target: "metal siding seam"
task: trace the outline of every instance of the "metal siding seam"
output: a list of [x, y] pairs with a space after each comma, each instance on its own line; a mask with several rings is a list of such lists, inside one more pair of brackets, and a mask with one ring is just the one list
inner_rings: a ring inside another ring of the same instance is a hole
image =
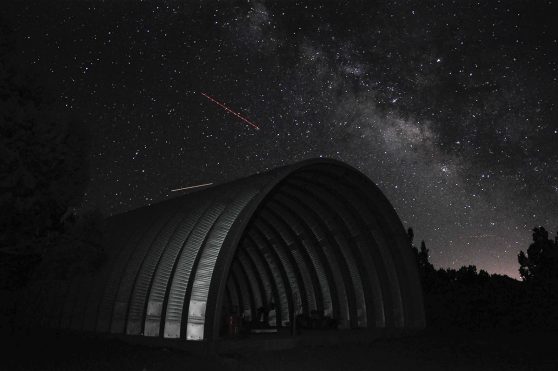
[[168, 224], [173, 219], [176, 209], [164, 209], [163, 215], [152, 225], [147, 235], [135, 248], [122, 273], [113, 303], [111, 320], [110, 325], [110, 333], [125, 333], [125, 323], [129, 302], [131, 296], [134, 283], [144, 260], [153, 244], [159, 237]]
[[159, 336], [161, 332], [162, 315], [166, 312], [165, 299], [168, 299], [169, 283], [176, 266], [177, 261], [196, 223], [209, 205], [208, 201], [201, 204], [188, 205], [189, 212], [186, 218], [182, 222], [171, 238], [162, 256], [154, 276], [147, 302], [146, 315], [144, 327], [144, 334], [147, 336]]
[[[308, 262], [304, 259], [302, 250], [303, 248], [301, 243], [295, 234], [284, 225], [284, 220], [272, 212], [267, 207], [263, 207], [261, 212], [263, 217], [268, 221], [285, 240], [288, 245], [288, 250], [291, 254], [293, 258], [292, 260], [296, 265], [304, 286], [306, 294], [304, 298], [309, 311], [313, 310], [317, 310], [317, 303], [318, 298], [314, 289], [314, 283], [310, 275], [313, 267], [307, 264]], [[287, 242], [291, 240], [291, 244]]]
[[[90, 300], [93, 301], [89, 307], [91, 312], [89, 318], [90, 323], [97, 332], [109, 332], [110, 328], [110, 319], [113, 307], [113, 301], [116, 294], [122, 273], [130, 257], [134, 250], [134, 246], [142, 240], [149, 231], [148, 225], [151, 225], [159, 216], [160, 212], [159, 208], [153, 210], [145, 209], [137, 211], [128, 221], [128, 225], [131, 229], [140, 231], [123, 246], [118, 250], [111, 260], [112, 264], [108, 265], [104, 273], [103, 277], [99, 277], [98, 290]], [[117, 246], [113, 246], [111, 250], [116, 250]]]
[[271, 272], [269, 272], [265, 269], [264, 264], [266, 264], [263, 260], [257, 253], [251, 245], [245, 240], [242, 244], [241, 242], [239, 249], [242, 249], [254, 270], [256, 271], [259, 278], [259, 282], [261, 283], [264, 302], [268, 305], [272, 302], [277, 302], [279, 305], [278, 299], [278, 295], [276, 298], [276, 293], [274, 293], [274, 289], [272, 286], [271, 280], [273, 280], [272, 276], [270, 277]]
[[353, 290], [347, 281], [343, 272], [348, 270], [337, 245], [333, 237], [327, 234], [318, 213], [301, 200], [296, 200], [289, 196], [278, 192], [275, 196], [274, 200], [288, 208], [301, 217], [309, 227], [317, 238], [319, 244], [326, 256], [332, 271], [333, 276], [336, 286], [337, 298], [338, 298], [341, 323], [342, 328], [350, 327], [350, 323], [352, 319], [351, 313], [353, 305], [351, 303], [355, 298], [348, 294]]
[[205, 212], [200, 218], [188, 238], [178, 260], [175, 271], [172, 277], [166, 309], [165, 317], [164, 338], [179, 338], [182, 326], [182, 314], [185, 301], [190, 299], [185, 297], [187, 288], [194, 263], [205, 239], [211, 227], [225, 208], [225, 204], [221, 200], [216, 200]]
[[[296, 244], [300, 257], [306, 268], [303, 272], [308, 276], [306, 280], [311, 283], [313, 293], [311, 297], [315, 297], [315, 308], [323, 313], [332, 314], [331, 297], [327, 285], [327, 281], [320, 261], [315, 259], [317, 257], [310, 254], [315, 253], [313, 244], [317, 242], [309, 232], [302, 225], [298, 219], [292, 217], [292, 214], [286, 209], [273, 207], [277, 203], [270, 202], [266, 204], [266, 210], [276, 217], [279, 222], [284, 224], [295, 237]], [[325, 276], [320, 277], [321, 273]]]
[[303, 296], [301, 293], [301, 288], [294, 268], [285, 250], [289, 248], [283, 244], [272, 236], [273, 232], [271, 228], [262, 223], [262, 218], [256, 218], [253, 225], [265, 238], [267, 240], [270, 247], [274, 252], [278, 259], [286, 274], [287, 281], [291, 290], [291, 300], [293, 307], [293, 313], [296, 315], [303, 313]]
[[[400, 274], [397, 266], [399, 262], [396, 262], [385, 234], [378, 224], [378, 216], [369, 210], [361, 200], [356, 199], [353, 193], [355, 189], [345, 183], [345, 180], [339, 180], [342, 178], [333, 177], [336, 181], [336, 188], [342, 192], [349, 203], [366, 223], [368, 231], [375, 242], [382, 259], [384, 268], [388, 277], [392, 307], [392, 319], [394, 327], [404, 327], [404, 306], [400, 282]], [[328, 178], [332, 179], [332, 175], [323, 174], [323, 172], [312, 172], [314, 179], [322, 179], [322, 182], [326, 182]], [[366, 192], [358, 188], [359, 194], [364, 195]]]
[[239, 288], [239, 292], [241, 296], [243, 305], [241, 315], [244, 321], [251, 321], [254, 316], [255, 310], [255, 306], [250, 286], [247, 278], [239, 264], [237, 260], [231, 264], [231, 269]]
[[[197, 336], [190, 336], [187, 334], [187, 340], [203, 340], [203, 335], [205, 319], [205, 309], [214, 267], [222, 245], [233, 224], [240, 213], [248, 203], [258, 193], [258, 189], [243, 189], [232, 200], [212, 227], [207, 240], [203, 246], [200, 259], [195, 273], [188, 313], [188, 317], [187, 332], [196, 332]], [[201, 339], [199, 334], [198, 331], [201, 331]], [[232, 189], [230, 193], [236, 193]]]
[[308, 315], [313, 311], [317, 310], [316, 295], [312, 281], [312, 280], [307, 269], [308, 267], [299, 249], [294, 248], [290, 248], [290, 251], [293, 257], [293, 260], [300, 269], [300, 273], [305, 290], [304, 290], [306, 294], [304, 298], [309, 312], [307, 312]]
[[361, 190], [366, 187], [371, 190], [364, 195], [367, 197], [373, 210], [380, 210], [384, 211], [378, 216], [378, 221], [387, 237], [395, 246], [391, 251], [397, 265], [396, 267], [400, 275], [399, 277], [402, 299], [405, 311], [404, 324], [405, 327], [419, 328], [424, 328], [425, 324], [422, 291], [416, 262], [411, 253], [409, 240], [404, 228], [396, 212], [393, 208], [389, 201], [377, 186], [376, 186], [366, 177], [366, 181], [372, 184], [372, 186], [363, 184], [365, 179], [358, 177], [354, 174], [355, 182], [352, 182], [353, 186]]
[[326, 210], [322, 204], [317, 202], [312, 196], [312, 192], [316, 192], [316, 189], [303, 193], [286, 183], [281, 189], [282, 192], [296, 199], [300, 202], [306, 202], [309, 207], [317, 214], [321, 216], [321, 222], [325, 225], [325, 229], [329, 232], [332, 239], [339, 248], [342, 259], [345, 263], [352, 287], [352, 291], [354, 303], [354, 313], [351, 317], [351, 327], [366, 327], [366, 308], [361, 278], [355, 262], [353, 254], [348, 242], [338, 230], [338, 225], [333, 220], [333, 216]]
[[152, 280], [154, 272], [158, 265], [164, 250], [179, 224], [186, 215], [180, 210], [164, 228], [153, 243], [143, 261], [135, 282], [129, 303], [126, 331], [127, 334], [136, 335], [142, 333], [142, 326], [144, 318], [145, 305]]
[[[359, 230], [354, 223], [350, 223], [341, 212], [344, 209], [329, 206], [333, 199], [323, 196], [319, 199], [317, 195], [322, 192], [318, 186], [306, 183], [311, 188], [293, 186], [290, 182], [295, 182], [290, 180], [285, 186], [298, 197], [303, 198], [309, 201], [311, 205], [323, 207], [322, 211], [326, 225], [332, 233], [339, 246], [341, 246], [341, 252], [347, 263], [355, 291], [355, 295], [357, 307], [357, 321], [358, 327], [367, 327], [367, 308], [362, 278], [357, 263], [354, 253], [359, 248], [350, 244], [350, 234], [347, 237], [346, 232], [342, 230], [341, 222], [347, 225], [351, 224], [351, 228], [348, 233], [359, 233]], [[338, 212], [337, 217], [332, 211]]]
[[256, 252], [266, 264], [272, 277], [277, 289], [277, 293], [279, 300], [277, 304], [279, 305], [281, 312], [281, 320], [280, 324], [284, 326], [289, 320], [289, 309], [292, 304], [290, 301], [292, 296], [289, 294], [290, 290], [290, 286], [287, 286], [288, 282], [285, 271], [277, 257], [272, 251], [271, 246], [268, 246], [268, 242], [262, 237], [261, 232], [257, 231], [251, 227], [246, 229], [245, 235], [252, 243], [254, 247], [254, 252]]
[[[123, 254], [122, 253], [123, 248], [117, 250], [116, 246], [118, 246], [120, 240], [118, 237], [113, 243], [109, 243], [108, 247], [105, 251], [106, 256], [104, 264], [100, 268], [98, 272], [94, 275], [94, 279], [92, 284], [87, 291], [88, 291], [87, 296], [84, 300], [84, 309], [81, 315], [81, 329], [85, 331], [95, 331], [98, 311], [107, 281], [119, 256], [117, 253]], [[124, 227], [122, 232], [117, 235], [122, 238], [122, 241], [128, 241], [129, 245], [133, 231], [132, 227], [129, 222], [128, 225]], [[136, 213], [136, 217], [146, 213]], [[113, 235], [107, 233], [108, 238]], [[134, 221], [134, 217], [130, 218]], [[108, 219], [112, 220], [114, 217]]]
[[[346, 199], [347, 195], [338, 192], [336, 187], [331, 187], [329, 183], [324, 180], [321, 181], [313, 175], [307, 175], [300, 173], [296, 179], [302, 179], [298, 182], [305, 183], [309, 183], [317, 187], [322, 189], [325, 194], [321, 192], [314, 194], [319, 200], [325, 204], [331, 204], [330, 209], [337, 211], [342, 219], [342, 223], [350, 227], [351, 238], [351, 243], [355, 245], [360, 253], [360, 259], [357, 259], [357, 263], [361, 261], [365, 264], [360, 270], [368, 277], [367, 283], [369, 283], [372, 295], [372, 304], [374, 307], [374, 322], [377, 327], [386, 327], [386, 310], [383, 308], [389, 308], [388, 312], [394, 309], [390, 307], [392, 302], [389, 287], [386, 281], [387, 275], [381, 255], [378, 251], [378, 247], [376, 243], [370, 239], [366, 222], [357, 213], [352, 205], [352, 202]], [[383, 290], [385, 291], [388, 300], [384, 300]], [[379, 278], [383, 276], [383, 281]]]
[[[102, 250], [105, 255], [104, 262], [99, 269], [91, 274], [88, 281], [84, 287], [83, 292], [75, 308], [72, 323], [72, 328], [76, 330], [94, 330], [94, 321], [89, 321], [90, 326], [86, 329], [86, 324], [87, 314], [93, 313], [92, 317], [96, 317], [96, 313], [90, 307], [97, 307], [99, 302], [95, 302], [92, 306], [90, 302], [93, 296], [99, 292], [103, 286], [103, 278], [107, 276], [105, 273], [111, 265], [111, 255], [114, 255], [114, 249], [106, 248]], [[129, 227], [122, 230], [118, 228], [119, 232], [114, 240], [113, 245], [119, 245], [123, 242], [130, 239], [133, 231], [130, 225], [127, 226]], [[118, 219], [122, 217], [113, 217], [108, 219], [114, 221], [114, 224], [111, 224], [112, 228], [116, 228], [119, 223]], [[105, 237], [114, 235], [114, 231], [109, 230]]]
[[[387, 252], [391, 262], [391, 269], [396, 272], [395, 277], [391, 282], [394, 286], [395, 305], [395, 326], [403, 328], [406, 326], [406, 316], [416, 311], [409, 308], [410, 302], [409, 296], [418, 299], [419, 292], [412, 292], [409, 287], [412, 284], [407, 277], [407, 270], [412, 269], [417, 272], [416, 268], [408, 260], [412, 258], [408, 249], [404, 255], [402, 250], [408, 247], [408, 243], [397, 241], [397, 237], [403, 233], [402, 240], [406, 240], [406, 236], [398, 218], [389, 202], [377, 187], [368, 179], [369, 184], [362, 184], [360, 177], [354, 172], [347, 174], [347, 169], [339, 168], [334, 168], [323, 170], [323, 166], [316, 166], [317, 172], [337, 182], [338, 186], [347, 190], [353, 190], [357, 189], [367, 202], [360, 202], [356, 204], [360, 210], [364, 209], [372, 217], [364, 219], [370, 222], [370, 228], [375, 229], [375, 236], [385, 241], [388, 247]], [[402, 233], [396, 233], [394, 224], [399, 224]], [[347, 176], [352, 176], [353, 181], [347, 181]], [[395, 220], [391, 220], [391, 214], [395, 214]], [[407, 263], [407, 267], [402, 266]]]
[[[261, 288], [261, 280], [258, 280], [256, 275], [250, 264], [247, 260], [247, 258], [242, 251], [237, 251], [237, 255], [236, 257], [247, 278], [250, 285], [256, 310], [259, 308], [264, 306], [265, 297]], [[253, 317], [256, 315], [253, 313]]]
[[266, 207], [277, 215], [278, 214], [282, 215], [286, 222], [293, 230], [295, 234], [303, 237], [302, 244], [308, 255], [316, 275], [321, 293], [323, 311], [326, 316], [334, 316], [334, 307], [332, 299], [332, 293], [330, 285], [334, 285], [329, 281], [326, 273], [324, 264], [325, 256], [322, 258], [316, 249], [320, 248], [316, 237], [311, 233], [310, 229], [307, 230], [293, 213], [288, 209], [272, 200], [266, 204]]
[[[263, 250], [268, 249], [266, 247], [259, 247], [255, 239], [250, 234], [250, 232], [245, 232], [244, 234], [246, 241], [248, 254], [253, 258], [256, 265], [261, 267], [267, 274], [271, 287], [271, 291], [275, 299], [277, 318], [277, 326], [281, 326], [285, 323], [289, 321], [289, 302], [287, 298], [287, 292], [285, 288], [285, 283], [280, 269], [273, 258], [272, 254], [264, 254]], [[262, 237], [261, 239], [262, 246], [266, 244]]]
[[425, 327], [424, 306], [422, 291], [418, 269], [416, 262], [411, 252], [409, 240], [406, 232], [397, 213], [389, 201], [379, 188], [368, 178], [364, 179], [355, 175], [356, 181], [360, 189], [366, 186], [365, 182], [372, 183], [372, 187], [368, 186], [372, 190], [366, 195], [370, 196], [374, 209], [381, 209], [384, 211], [381, 216], [380, 221], [385, 219], [385, 224], [391, 232], [389, 236], [393, 241], [396, 247], [393, 251], [396, 256], [393, 258], [399, 261], [398, 268], [401, 274], [401, 283], [403, 302], [405, 306], [405, 326], [408, 327], [421, 329]]
[[[364, 210], [362, 210], [362, 202], [360, 202], [353, 196], [352, 192], [343, 192], [346, 206], [351, 208], [353, 213], [363, 224], [364, 237], [368, 242], [369, 248], [366, 250], [373, 255], [378, 276], [383, 277], [380, 281], [385, 293], [383, 296], [386, 310], [384, 311], [386, 324], [390, 325], [401, 326], [394, 314], [402, 312], [401, 307], [397, 310], [397, 302], [398, 290], [395, 290], [392, 281], [396, 273], [391, 267], [390, 258], [386, 251], [389, 249], [382, 235], [374, 232], [378, 230], [377, 226], [371, 229], [370, 224], [373, 217]], [[322, 179], [322, 184], [326, 181], [318, 174], [313, 174], [311, 179]], [[334, 188], [329, 187], [331, 192], [338, 193], [338, 187]]]

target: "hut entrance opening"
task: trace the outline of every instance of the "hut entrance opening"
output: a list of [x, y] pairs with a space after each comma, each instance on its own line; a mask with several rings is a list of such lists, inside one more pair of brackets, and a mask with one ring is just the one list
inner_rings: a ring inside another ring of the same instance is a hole
[[402, 313], [401, 303], [390, 296], [399, 294], [392, 261], [384, 235], [373, 231], [379, 230], [377, 217], [372, 202], [361, 188], [319, 167], [297, 171], [279, 183], [260, 205], [245, 229], [230, 268], [222, 308], [221, 336], [234, 336], [243, 333], [261, 333], [286, 331], [294, 328], [308, 330], [386, 327], [385, 304], [390, 305], [388, 319], [395, 325], [397, 312]]

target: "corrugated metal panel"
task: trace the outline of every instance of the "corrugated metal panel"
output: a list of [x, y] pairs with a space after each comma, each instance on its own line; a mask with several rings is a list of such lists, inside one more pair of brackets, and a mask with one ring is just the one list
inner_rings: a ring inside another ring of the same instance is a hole
[[[321, 223], [325, 225], [324, 229], [328, 231], [330, 235], [330, 242], [333, 242], [333, 246], [338, 246], [337, 250], [341, 258], [340, 263], [346, 266], [341, 265], [342, 269], [346, 269], [347, 274], [350, 278], [350, 282], [345, 281], [347, 287], [348, 293], [351, 326], [361, 327], [363, 318], [365, 322], [366, 314], [365, 304], [359, 272], [355, 264], [351, 249], [347, 242], [337, 230], [337, 226], [333, 224], [333, 217], [324, 206], [322, 203], [318, 203], [315, 199], [286, 184], [281, 188], [281, 192], [296, 200], [297, 202], [306, 204], [310, 210], [321, 217]], [[355, 300], [354, 307], [352, 307], [351, 300]], [[313, 189], [312, 192], [317, 191]]]
[[242, 305], [240, 313], [244, 321], [250, 322], [255, 314], [255, 306], [249, 282], [240, 265], [238, 260], [235, 260], [231, 266], [231, 272], [236, 283], [239, 289], [238, 292], [240, 295]]
[[390, 203], [380, 189], [371, 183], [369, 179], [364, 177], [360, 177], [353, 173], [346, 175], [345, 184], [350, 178], [350, 183], [352, 188], [360, 190], [362, 197], [366, 200], [370, 210], [374, 212], [381, 228], [388, 242], [391, 247], [390, 251], [392, 254], [395, 267], [398, 272], [399, 282], [403, 305], [405, 312], [404, 322], [402, 327], [415, 328], [422, 328], [425, 326], [424, 309], [422, 298], [422, 294], [416, 261], [409, 251], [409, 241], [405, 230], [397, 214]]
[[[102, 291], [108, 277], [108, 267], [116, 260], [115, 255], [120, 249], [104, 246], [103, 251], [105, 263], [100, 268], [97, 272], [91, 272], [87, 280], [83, 284], [80, 290], [74, 310], [72, 321], [72, 329], [77, 330], [87, 329], [91, 331], [95, 329], [95, 322]], [[111, 246], [121, 246], [131, 239], [133, 231], [133, 226], [130, 222], [134, 220], [133, 215], [122, 214], [109, 218], [108, 223], [108, 227], [105, 236]], [[86, 328], [86, 317], [88, 327]]]
[[311, 266], [307, 266], [302, 254], [299, 249], [295, 249], [291, 248], [290, 251], [296, 263], [300, 267], [300, 272], [303, 282], [305, 288], [306, 296], [302, 299], [307, 302], [308, 310], [313, 311], [317, 310], [316, 300], [316, 296], [309, 270], [312, 269]]
[[260, 233], [256, 230], [248, 227], [245, 234], [253, 244], [255, 252], [259, 253], [263, 261], [265, 261], [271, 273], [278, 292], [279, 300], [278, 304], [280, 308], [282, 325], [286, 325], [290, 320], [289, 309], [289, 303], [291, 299], [288, 294], [288, 291], [286, 287], [288, 284], [288, 280], [285, 272], [285, 280], [281, 273], [282, 267], [280, 262], [276, 256], [272, 251], [272, 248]]
[[266, 205], [273, 212], [281, 214], [293, 229], [296, 234], [303, 237], [302, 244], [306, 250], [312, 262], [313, 268], [316, 273], [319, 284], [320, 287], [323, 305], [324, 315], [329, 316], [333, 316], [333, 308], [332, 293], [326, 272], [324, 264], [328, 264], [324, 257], [323, 260], [317, 250], [320, 248], [317, 240], [309, 228], [306, 228], [294, 213], [280, 204], [270, 199]]
[[286, 251], [288, 247], [284, 245], [273, 236], [273, 230], [264, 224], [261, 219], [257, 218], [254, 222], [253, 227], [257, 229], [268, 242], [271, 247], [278, 258], [286, 274], [292, 294], [291, 302], [294, 307], [294, 313], [295, 315], [303, 313], [302, 293], [296, 274], [295, 269], [288, 256]]
[[[367, 231], [371, 236], [375, 242], [381, 257], [381, 261], [388, 277], [388, 285], [392, 304], [391, 313], [393, 317], [393, 325], [401, 328], [404, 324], [404, 312], [398, 274], [395, 265], [392, 255], [390, 251], [393, 247], [388, 244], [383, 232], [379, 226], [375, 217], [370, 210], [366, 207], [366, 203], [356, 197], [354, 189], [351, 188], [338, 181], [336, 184], [339, 192], [343, 193], [348, 203], [356, 210], [360, 217], [368, 226]], [[323, 182], [331, 182], [332, 177], [328, 177], [315, 173], [311, 174]]]
[[354, 243], [358, 246], [359, 250], [364, 252], [368, 250], [368, 253], [363, 253], [362, 257], [364, 266], [365, 266], [373, 294], [373, 300], [372, 304], [374, 308], [374, 323], [376, 327], [383, 328], [387, 326], [388, 321], [386, 313], [392, 312], [391, 295], [389, 291], [389, 286], [385, 279], [386, 275], [385, 270], [381, 269], [376, 262], [380, 260], [381, 258], [374, 259], [370, 251], [374, 243], [369, 240], [365, 234], [354, 239]]
[[179, 224], [187, 214], [179, 211], [163, 229], [150, 248], [142, 264], [137, 276], [130, 300], [126, 330], [126, 333], [136, 335], [141, 333], [142, 329], [142, 325], [144, 320], [146, 299], [148, 295], [154, 272], [159, 262], [163, 252]]
[[[196, 270], [195, 278], [193, 284], [188, 315], [187, 339], [203, 340], [203, 329], [205, 321], [205, 308], [214, 267], [222, 245], [233, 224], [240, 213], [248, 203], [258, 193], [258, 189], [252, 189], [247, 185], [229, 204], [223, 213], [215, 223], [205, 244], [204, 244], [199, 263]], [[198, 311], [197, 307], [204, 308]], [[201, 339], [198, 334], [202, 334]]]
[[144, 335], [149, 336], [160, 336], [161, 319], [164, 308], [164, 303], [168, 290], [171, 275], [176, 268], [177, 259], [186, 244], [187, 239], [190, 235], [196, 223], [207, 208], [210, 203], [204, 202], [187, 207], [188, 213], [187, 217], [182, 221], [170, 240], [168, 245], [165, 249], [163, 255], [155, 273], [151, 289], [149, 295]]
[[[320, 187], [304, 184], [297, 183], [304, 188], [296, 188], [289, 182], [283, 190], [300, 199], [304, 199], [311, 207], [319, 212], [324, 218], [324, 222], [333, 235], [348, 266], [354, 289], [357, 308], [357, 323], [358, 327], [366, 327], [367, 323], [366, 300], [365, 302], [364, 291], [360, 271], [357, 265], [353, 249], [349, 240], [352, 234], [359, 234], [359, 229], [355, 223], [349, 223], [349, 221], [341, 218], [346, 215], [341, 215], [342, 208], [334, 209], [339, 215], [333, 215], [330, 207], [325, 206], [332, 202], [332, 197], [326, 197]], [[350, 235], [344, 234], [341, 225], [344, 221], [349, 228]], [[321, 195], [320, 199], [316, 198]]]
[[246, 255], [246, 259], [250, 260], [251, 263], [249, 263], [255, 271], [257, 276], [256, 280], [262, 285], [263, 289], [262, 296], [263, 296], [262, 301], [268, 305], [272, 302], [276, 302], [278, 305], [278, 298], [275, 298], [274, 290], [273, 290], [271, 281], [273, 278], [265, 269], [265, 263], [258, 253], [254, 249], [254, 248], [246, 239], [240, 244], [239, 249], [242, 253]]
[[113, 308], [113, 302], [120, 282], [120, 278], [135, 247], [150, 231], [149, 225], [156, 221], [161, 216], [160, 208], [156, 208], [151, 210], [144, 209], [131, 213], [129, 223], [125, 224], [133, 231], [131, 238], [121, 246], [112, 246], [111, 253], [115, 253], [114, 257], [107, 263], [106, 269], [100, 275], [97, 286], [89, 301], [88, 310], [85, 316], [84, 328], [94, 330], [98, 332], [108, 332], [110, 329], [110, 320]]
[[341, 234], [338, 234], [334, 236], [337, 243], [341, 248], [341, 251], [348, 266], [355, 292], [355, 296], [357, 308], [357, 319], [358, 327], [366, 327], [367, 321], [366, 302], [364, 296], [364, 292], [360, 273], [356, 263], [354, 255], [353, 256], [347, 237]]
[[[264, 295], [260, 288], [260, 284], [261, 280], [254, 270], [248, 259], [243, 251], [239, 249], [237, 252], [236, 257], [248, 280], [249, 285], [250, 285], [256, 310], [259, 308], [264, 306], [265, 297], [261, 297]], [[256, 316], [254, 312], [252, 317]]]
[[110, 333], [125, 333], [125, 320], [127, 313], [129, 301], [135, 280], [141, 265], [145, 258], [151, 246], [158, 240], [165, 229], [167, 229], [170, 222], [175, 216], [176, 210], [168, 210], [162, 214], [156, 222], [152, 224], [147, 234], [134, 249], [123, 271], [113, 303], [112, 310], [112, 315], [110, 325]]
[[388, 228], [384, 231], [379, 224], [381, 217], [375, 214], [383, 213], [381, 214], [389, 213], [389, 207], [379, 205], [375, 209], [370, 207], [371, 199], [371, 193], [376, 191], [370, 187], [360, 192], [361, 197], [358, 200], [355, 194], [355, 190], [360, 190], [359, 180], [355, 178], [350, 185], [347, 179], [346, 170], [338, 168], [325, 168], [322, 166], [316, 166], [316, 172], [312, 168], [311, 175], [323, 178], [325, 181], [334, 182], [340, 191], [347, 194], [347, 198], [359, 213], [365, 222], [369, 225], [369, 229], [381, 252], [385, 267], [389, 277], [389, 283], [391, 290], [391, 296], [393, 303], [392, 317], [394, 326], [399, 327], [404, 327], [405, 319], [405, 315], [402, 292], [402, 286], [399, 281], [401, 273], [396, 266], [402, 262], [396, 262], [394, 258], [395, 251], [399, 248], [396, 243], [388, 243], [390, 232]]
[[300, 242], [300, 238], [287, 228], [284, 221], [282, 221], [266, 207], [261, 210], [261, 217], [268, 221], [273, 228], [277, 231], [289, 248], [285, 251], [290, 253], [293, 258], [292, 260], [296, 265], [304, 286], [304, 291], [306, 295], [302, 298], [309, 310], [317, 310], [317, 299], [310, 273], [314, 270], [312, 266], [308, 265], [306, 261], [299, 250], [303, 248]]
[[310, 210], [306, 204], [295, 201], [290, 197], [280, 193], [275, 193], [275, 200], [282, 205], [291, 210], [302, 218], [316, 237], [320, 246], [326, 257], [328, 262], [334, 279], [339, 305], [339, 319], [341, 328], [346, 328], [349, 326], [350, 318], [349, 296], [347, 290], [352, 289], [346, 287], [347, 284], [341, 271], [340, 262], [335, 252], [335, 248], [329, 240], [330, 237], [317, 220], [318, 217]]
[[[372, 292], [371, 304], [374, 309], [374, 322], [376, 327], [386, 327], [385, 304], [391, 304], [391, 300], [384, 304], [383, 289], [388, 296], [391, 295], [385, 272], [381, 275], [385, 278], [382, 283], [377, 269], [385, 271], [381, 256], [375, 243], [369, 238], [368, 227], [364, 221], [357, 215], [354, 209], [349, 210], [353, 204], [346, 199], [347, 194], [338, 192], [337, 187], [332, 187], [330, 182], [325, 179], [308, 175], [301, 174], [294, 179], [301, 179], [295, 182], [297, 186], [301, 186], [307, 183], [321, 191], [312, 193], [322, 204], [329, 204], [330, 210], [335, 210], [342, 219], [343, 223], [349, 227], [351, 235], [349, 238], [351, 244], [356, 246], [360, 253], [359, 257], [362, 261], [365, 268], [361, 269], [362, 275], [368, 279], [368, 283]], [[388, 307], [387, 311], [392, 311], [392, 308]], [[371, 258], [374, 254], [376, 259]]]
[[[131, 243], [131, 240], [135, 238], [139, 239], [139, 236], [134, 236], [132, 233], [132, 226], [123, 226], [121, 236], [125, 236], [124, 243], [110, 243], [108, 250], [113, 250], [111, 255], [108, 251], [105, 251], [106, 256], [105, 261], [100, 270], [96, 273], [91, 286], [87, 290], [87, 294], [83, 297], [85, 310], [81, 313], [76, 313], [81, 323], [81, 329], [88, 331], [95, 331], [96, 327], [98, 312], [104, 291], [113, 268], [118, 260], [114, 250], [121, 252], [124, 250], [125, 243]], [[110, 239], [110, 233], [108, 238]]]
[[179, 258], [176, 270], [172, 280], [166, 311], [164, 333], [164, 337], [169, 338], [179, 338], [180, 336], [183, 309], [186, 298], [186, 291], [194, 263], [205, 239], [211, 228], [226, 206], [222, 200], [216, 200], [203, 215], [188, 238]]

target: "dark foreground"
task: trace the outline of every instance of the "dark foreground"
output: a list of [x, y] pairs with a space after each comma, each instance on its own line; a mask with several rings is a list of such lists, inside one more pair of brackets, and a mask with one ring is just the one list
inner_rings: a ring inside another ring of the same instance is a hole
[[83, 336], [46, 334], [18, 336], [4, 339], [2, 347], [0, 369], [7, 370], [197, 370], [410, 370], [558, 370], [557, 332], [536, 333], [532, 332], [491, 332], [454, 330], [449, 331], [429, 330], [411, 337], [379, 340], [361, 344], [348, 344], [332, 346], [310, 347], [270, 352], [239, 352], [217, 355], [202, 356], [179, 350], [132, 345], [115, 339], [102, 339]]

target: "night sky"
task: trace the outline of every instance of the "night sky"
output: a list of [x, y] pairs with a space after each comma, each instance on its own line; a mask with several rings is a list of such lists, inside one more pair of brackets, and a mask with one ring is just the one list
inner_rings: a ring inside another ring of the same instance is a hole
[[[518, 277], [517, 253], [528, 246], [534, 225], [543, 225], [553, 233], [558, 229], [558, 35], [554, 27], [556, 8], [552, 1], [421, 1], [304, 2], [208, 2], [200, 3], [69, 2], [5, 3], [0, 18], [12, 28], [20, 64], [36, 73], [58, 108], [92, 126], [91, 180], [82, 207], [99, 207], [109, 215], [177, 196], [171, 189], [205, 183], [217, 184], [308, 158], [329, 157], [345, 161], [368, 175], [386, 193], [406, 226], [413, 226], [417, 240], [425, 239], [435, 266], [458, 268], [469, 263], [486, 270]], [[204, 92], [258, 125], [259, 131], [204, 97]]]

